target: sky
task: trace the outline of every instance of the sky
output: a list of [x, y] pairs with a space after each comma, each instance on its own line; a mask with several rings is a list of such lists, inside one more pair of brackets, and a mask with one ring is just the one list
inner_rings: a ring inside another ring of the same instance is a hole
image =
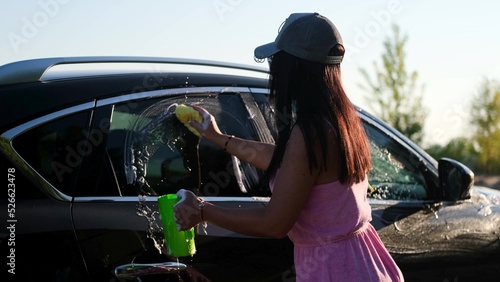
[[348, 95], [355, 104], [373, 113], [373, 106], [366, 101], [369, 94], [358, 86], [366, 82], [359, 72], [362, 68], [373, 74], [375, 62], [380, 65], [384, 41], [392, 35], [392, 25], [396, 24], [408, 38], [406, 45], [406, 69], [419, 73], [417, 82], [422, 91], [423, 103], [428, 112], [425, 128], [425, 145], [436, 144], [444, 145], [452, 138], [469, 136], [470, 132], [468, 123], [469, 105], [485, 79], [500, 80], [500, 1], [488, 0], [465, 1], [461, 0], [377, 0], [369, 1], [311, 0], [307, 1], [289, 0], [194, 0], [190, 1], [156, 0], [29, 0], [16, 1], [0, 0], [0, 65], [22, 60], [50, 57], [89, 56], [138, 56], [171, 57], [212, 60], [266, 67], [253, 60], [253, 49], [258, 46], [275, 40], [280, 24], [293, 12], [317, 12], [329, 18], [336, 26], [343, 37], [346, 53], [342, 66], [343, 82]]

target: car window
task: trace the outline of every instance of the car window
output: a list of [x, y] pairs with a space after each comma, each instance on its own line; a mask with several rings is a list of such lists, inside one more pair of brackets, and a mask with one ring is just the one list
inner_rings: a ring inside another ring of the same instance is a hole
[[[262, 115], [266, 122], [271, 134], [272, 135], [274, 140], [277, 140], [278, 136], [278, 131], [275, 125], [274, 118], [274, 111], [270, 106], [268, 96], [267, 94], [253, 94], [254, 99]], [[284, 120], [282, 121], [285, 121], [285, 119], [291, 119], [291, 116], [281, 115], [278, 117]]]
[[365, 129], [370, 140], [370, 144], [372, 153], [372, 168], [369, 174], [369, 182], [371, 186], [369, 189], [368, 197], [377, 199], [392, 200], [423, 200], [428, 198], [424, 175], [419, 168], [420, 164], [419, 158], [415, 156], [413, 152], [409, 150], [387, 134], [376, 127], [365, 123]]
[[[264, 196], [269, 191], [259, 185], [259, 180], [263, 172], [242, 163], [214, 144], [198, 138], [176, 119], [174, 113], [177, 104], [198, 104], [208, 109], [215, 118], [221, 131], [225, 133], [249, 139], [258, 140], [253, 124], [249, 120], [247, 111], [238, 93], [211, 93], [205, 94], [175, 96], [129, 102], [121, 102], [98, 110], [95, 116], [94, 126], [97, 127], [100, 120], [107, 116], [109, 121], [109, 127], [102, 155], [108, 159], [112, 174], [105, 173], [100, 182], [89, 186], [98, 186], [100, 191], [94, 191], [89, 188], [82, 187], [85, 191], [80, 195], [134, 196], [138, 194], [161, 195], [177, 192], [181, 188], [191, 190], [200, 195], [213, 196]], [[98, 175], [97, 168], [95, 172], [87, 179], [96, 179]], [[109, 189], [108, 185], [114, 185], [118, 189]]]
[[46, 123], [31, 129], [25, 132], [13, 139], [13, 147], [19, 154], [36, 172], [53, 186], [61, 192], [67, 195], [72, 195], [74, 181], [78, 173], [78, 169], [84, 158], [92, 152], [93, 146], [87, 139], [88, 131], [87, 127], [90, 115], [89, 112], [81, 112]]

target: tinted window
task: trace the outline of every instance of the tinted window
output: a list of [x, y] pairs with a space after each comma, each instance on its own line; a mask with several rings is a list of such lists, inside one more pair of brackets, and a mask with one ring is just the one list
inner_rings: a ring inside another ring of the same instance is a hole
[[[267, 195], [266, 187], [260, 187], [258, 181], [263, 172], [240, 162], [212, 143], [201, 140], [189, 131], [174, 117], [175, 104], [198, 104], [206, 108], [214, 115], [222, 132], [249, 139], [258, 140], [253, 124], [249, 121], [248, 113], [238, 92], [220, 94], [214, 93], [209, 95], [198, 95], [167, 97], [122, 103], [118, 103], [109, 108], [97, 109], [95, 118], [101, 121], [107, 117], [109, 124], [108, 133], [105, 139], [105, 148], [99, 153], [108, 159], [112, 173], [102, 172], [103, 169], [88, 167], [95, 172], [87, 179], [97, 179], [99, 170], [102, 179], [96, 185], [86, 185], [100, 187], [98, 192], [82, 187], [85, 191], [81, 195], [113, 195], [134, 196], [138, 194], [159, 195], [176, 192], [182, 188], [194, 191], [200, 195], [217, 196], [242, 196]], [[93, 121], [93, 127], [97, 127], [99, 122]], [[114, 185], [118, 189], [109, 189], [109, 185]]]
[[85, 157], [92, 153], [94, 146], [87, 140], [88, 128], [86, 128], [89, 118], [89, 112], [84, 112], [61, 118], [39, 126], [24, 133], [17, 137], [13, 141], [13, 146], [24, 160], [45, 179], [60, 191], [68, 195], [72, 195], [72, 187], [80, 165]]
[[369, 175], [369, 181], [372, 187], [369, 190], [368, 196], [371, 198], [393, 200], [422, 200], [427, 198], [427, 191], [424, 176], [419, 168], [421, 163], [418, 157], [412, 152], [385, 133], [377, 128], [373, 126], [365, 124], [365, 128], [369, 137], [372, 153], [372, 169]]

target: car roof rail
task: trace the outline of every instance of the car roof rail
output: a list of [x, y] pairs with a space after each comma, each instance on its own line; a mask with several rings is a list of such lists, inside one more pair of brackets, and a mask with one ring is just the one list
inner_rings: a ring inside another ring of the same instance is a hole
[[22, 83], [39, 82], [46, 71], [57, 65], [96, 63], [153, 63], [164, 64], [191, 65], [217, 67], [240, 70], [250, 71], [262, 73], [268, 73], [267, 69], [242, 64], [230, 63], [216, 61], [193, 59], [180, 58], [158, 57], [110, 56], [91, 56], [87, 57], [60, 57], [33, 59], [20, 61], [6, 64], [0, 67], [0, 85]]

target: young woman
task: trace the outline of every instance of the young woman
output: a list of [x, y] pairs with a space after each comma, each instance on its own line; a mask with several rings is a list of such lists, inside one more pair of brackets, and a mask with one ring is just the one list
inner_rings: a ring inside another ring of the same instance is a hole
[[[371, 219], [371, 209], [366, 199], [368, 186], [367, 175], [371, 165], [369, 144], [362, 125], [354, 107], [344, 92], [341, 82], [340, 66], [344, 53], [341, 37], [334, 25], [326, 18], [316, 13], [291, 14], [282, 26], [275, 42], [255, 48], [255, 57], [261, 60], [268, 58], [270, 65], [270, 101], [278, 115], [275, 120], [280, 133], [276, 144], [265, 144], [221, 134], [213, 117], [203, 108], [195, 107], [204, 117], [203, 123], [190, 123], [202, 137], [220, 146], [243, 161], [265, 170], [273, 194], [267, 207], [251, 209], [232, 209], [222, 208], [203, 201], [190, 192], [181, 189], [178, 194], [182, 199], [174, 208], [179, 229], [185, 230], [205, 221], [242, 234], [280, 238], [288, 235], [295, 247], [294, 256], [297, 281], [403, 281], [403, 276], [370, 223]], [[255, 154], [247, 154], [249, 148], [253, 149]], [[288, 120], [283, 120], [282, 116], [293, 116]]]

